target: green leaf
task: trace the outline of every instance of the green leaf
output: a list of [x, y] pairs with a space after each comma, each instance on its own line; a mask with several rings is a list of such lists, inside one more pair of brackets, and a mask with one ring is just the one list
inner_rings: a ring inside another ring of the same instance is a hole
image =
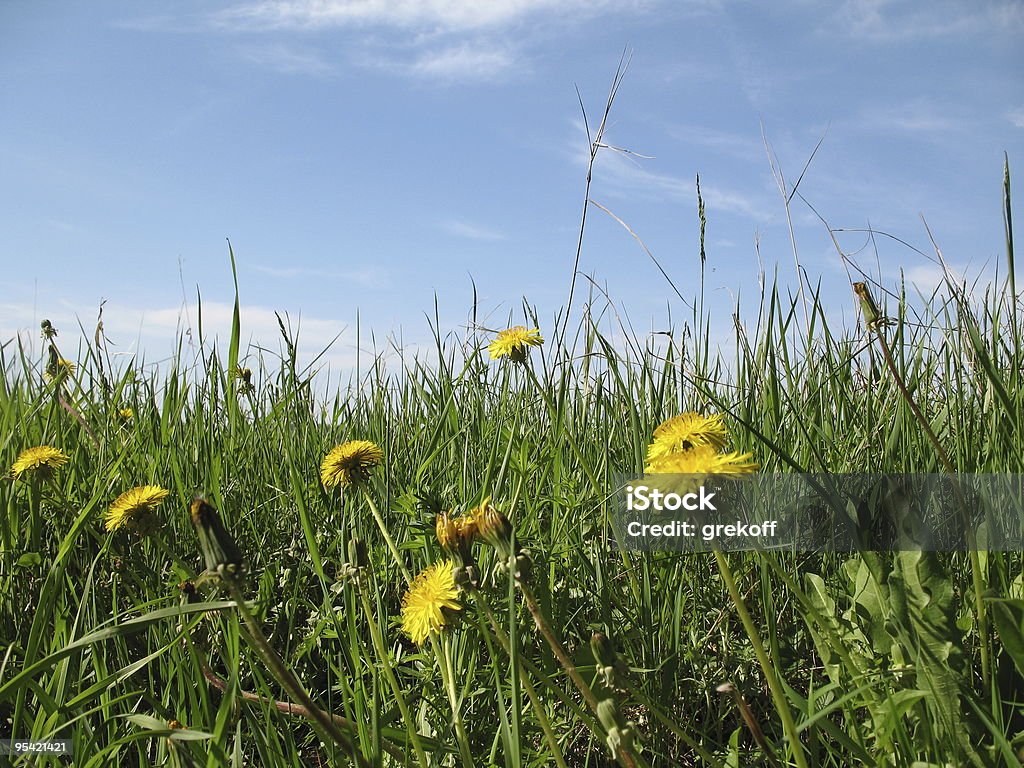
[[42, 563], [42, 557], [40, 553], [36, 552], [29, 552], [24, 554], [17, 560], [16, 565], [22, 567], [28, 567], [37, 566]]
[[995, 625], [1003, 648], [1010, 657], [1020, 673], [1024, 677], [1024, 600], [994, 599], [990, 601]]

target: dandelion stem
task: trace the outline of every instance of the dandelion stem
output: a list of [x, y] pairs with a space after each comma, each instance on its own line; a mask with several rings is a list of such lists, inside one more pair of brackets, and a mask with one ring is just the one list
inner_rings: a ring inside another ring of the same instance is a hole
[[[538, 629], [547, 642], [559, 663], [566, 672], [593, 712], [597, 715], [599, 702], [590, 686], [585, 682], [548, 623], [544, 617], [539, 605], [528, 586], [520, 580], [519, 585], [528, 608]], [[635, 768], [637, 764], [630, 750], [623, 745], [619, 750], [617, 756], [618, 761], [626, 768]]]
[[437, 634], [432, 631], [430, 638], [440, 669], [446, 692], [449, 700], [452, 716], [452, 722], [454, 727], [462, 761], [466, 768], [470, 768], [474, 765], [468, 740], [461, 714], [455, 682], [451, 669], [450, 654], [451, 650], [449, 636], [445, 634], [441, 635], [440, 645], [438, 649]]
[[270, 645], [260, 628], [258, 623], [246, 604], [244, 596], [235, 578], [224, 578], [223, 582], [226, 586], [247, 629], [249, 638], [266, 665], [292, 698], [307, 710], [311, 718], [332, 741], [349, 752], [354, 763], [361, 768], [369, 768], [367, 763], [348, 736], [342, 732], [329, 714], [317, 707], [299, 681]]
[[716, 758], [687, 733], [683, 730], [681, 726], [673, 721], [632, 681], [627, 679], [625, 685], [630, 696], [643, 706], [660, 722], [681, 741], [689, 747], [708, 765], [721, 768], [726, 764]]
[[404, 562], [394, 541], [388, 529], [369, 492], [363, 492], [378, 527], [382, 534], [395, 561], [402, 573], [407, 583], [412, 583], [412, 577]]
[[[541, 384], [531, 366], [525, 365], [529, 378], [547, 407], [552, 424], [556, 424], [558, 411], [551, 395]], [[600, 492], [603, 487], [583, 455], [580, 447], [574, 439], [565, 440], [571, 447], [581, 467], [590, 481], [595, 492]], [[640, 588], [633, 571], [629, 553], [624, 548], [619, 547], [620, 556], [634, 597], [639, 604], [641, 597]], [[557, 434], [563, 434], [562, 430], [558, 430]]]
[[[544, 684], [560, 701], [596, 735], [601, 736], [601, 731], [596, 721], [592, 718], [539, 668], [527, 658], [519, 654], [520, 664], [531, 674]], [[487, 615], [494, 633], [505, 654], [510, 655], [510, 643], [509, 638], [495, 616], [494, 611], [481, 593], [477, 593], [477, 599]]]
[[[981, 668], [983, 683], [988, 686], [990, 673], [988, 626], [984, 600], [984, 583], [982, 577], [982, 568], [973, 529], [966, 517], [966, 501], [958, 486], [954, 484], [960, 510], [965, 519], [965, 528], [968, 538], [968, 555], [971, 566], [972, 588], [978, 623], [978, 636], [981, 658]], [[940, 442], [906, 386], [895, 363], [890, 347], [884, 333], [884, 323], [880, 317], [874, 322], [867, 322], [869, 329], [873, 331], [881, 349], [886, 366], [905, 401], [933, 447], [946, 473], [956, 475], [957, 471], [947, 452]], [[861, 300], [862, 307], [873, 305], [865, 283], [854, 283], [854, 291]]]
[[[282, 713], [303, 717], [313, 720], [312, 711], [305, 706], [286, 701], [282, 701], [262, 696], [250, 691], [238, 690], [239, 697], [244, 701], [265, 705], [270, 705]], [[195, 648], [197, 658], [205, 678], [209, 683], [222, 692], [227, 692], [228, 683], [211, 669], [205, 656], [199, 649]], [[323, 711], [324, 715], [330, 718], [340, 727], [351, 730], [357, 726], [352, 721], [340, 715], [331, 712]], [[381, 747], [393, 757], [405, 763], [406, 755], [391, 743], [383, 742]]]

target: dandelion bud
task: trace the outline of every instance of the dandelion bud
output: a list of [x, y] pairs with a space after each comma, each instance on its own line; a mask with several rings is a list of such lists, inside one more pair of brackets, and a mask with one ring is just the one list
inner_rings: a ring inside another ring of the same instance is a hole
[[600, 632], [596, 632], [592, 634], [591, 643], [591, 649], [596, 662], [603, 665], [610, 666], [616, 663], [617, 657], [613, 647], [606, 635]]
[[363, 571], [369, 564], [367, 548], [364, 542], [356, 537], [349, 541], [347, 549], [349, 560], [340, 566], [336, 575], [336, 581], [331, 587], [332, 592], [337, 594], [344, 590], [348, 584], [353, 584], [357, 587], [361, 587], [365, 581]]
[[489, 497], [475, 511], [473, 516], [476, 522], [476, 527], [480, 535], [501, 554], [507, 557], [512, 554], [512, 539], [513, 529], [511, 524], [505, 515], [490, 504]]
[[628, 671], [626, 666], [616, 653], [610, 640], [603, 633], [595, 632], [591, 640], [591, 649], [596, 662], [597, 673], [604, 685], [608, 688], [614, 690], [620, 690], [625, 687], [622, 683], [623, 677]]
[[634, 723], [630, 722], [624, 722], [613, 699], [609, 698], [599, 702], [597, 709], [598, 718], [608, 735], [606, 741], [609, 750], [616, 759], [623, 753], [632, 753], [636, 734]]
[[186, 602], [192, 602], [196, 599], [198, 592], [195, 583], [191, 580], [184, 580], [177, 585], [179, 592], [184, 598]]
[[450, 517], [447, 512], [440, 512], [436, 518], [436, 534], [439, 544], [445, 549], [449, 551], [453, 551], [457, 548], [459, 535], [458, 526], [453, 518]]
[[365, 542], [358, 538], [352, 538], [348, 544], [348, 551], [349, 563], [357, 568], [363, 568], [368, 566], [369, 562], [367, 548]]
[[522, 581], [528, 580], [532, 570], [533, 561], [529, 551], [521, 548], [514, 558], [514, 564], [515, 570], [514, 575], [517, 580]]
[[233, 538], [225, 528], [216, 509], [201, 497], [195, 497], [190, 508], [191, 520], [199, 538], [201, 550], [205, 560], [207, 571], [231, 578], [244, 570], [243, 558]]

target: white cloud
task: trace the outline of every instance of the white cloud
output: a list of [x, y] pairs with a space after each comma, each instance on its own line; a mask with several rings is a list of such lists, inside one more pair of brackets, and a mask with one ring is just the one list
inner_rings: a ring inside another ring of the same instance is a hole
[[686, 125], [675, 125], [667, 128], [667, 133], [673, 138], [687, 145], [705, 147], [723, 154], [747, 160], [765, 160], [765, 150], [760, 135], [754, 132], [747, 136], [704, 126]]
[[1024, 107], [1020, 107], [1010, 112], [1008, 116], [1013, 125], [1019, 128], [1024, 128]]
[[504, 233], [482, 226], [464, 220], [454, 219], [449, 219], [438, 224], [442, 230], [457, 237], [473, 240], [484, 241], [492, 241], [503, 240], [505, 237]]
[[568, 17], [596, 14], [607, 9], [619, 10], [639, 7], [647, 3], [609, 0], [255, 0], [236, 5], [217, 13], [213, 18], [218, 25], [241, 30], [310, 30], [354, 26], [377, 25], [404, 28], [423, 27], [451, 31], [479, 30], [518, 22], [528, 16], [541, 12], [556, 13]]
[[896, 42], [911, 39], [927, 39], [974, 34], [1001, 33], [1014, 33], [1024, 30], [1024, 5], [1016, 0], [975, 1], [968, 4], [951, 0], [923, 4], [897, 0], [845, 0], [831, 20], [826, 31], [829, 35], [838, 32], [859, 39], [875, 42]]
[[[582, 21], [612, 14], [637, 12], [664, 0], [246, 0], [209, 15], [206, 21], [216, 29], [231, 33], [270, 33], [291, 34], [307, 32], [361, 30], [361, 38], [344, 46], [346, 58], [356, 65], [427, 80], [446, 82], [488, 81], [527, 68], [523, 51], [533, 33], [560, 25], [579, 25]], [[311, 49], [280, 46], [249, 49], [246, 58], [283, 72], [327, 74], [335, 67]], [[394, 30], [400, 34], [375, 37], [370, 30]], [[688, 0], [691, 6], [700, 7], [715, 0]], [[511, 37], [515, 27], [522, 32]]]
[[[929, 295], [946, 282], [946, 275], [942, 267], [936, 264], [927, 264], [914, 266], [903, 270], [904, 277], [909, 284], [914, 286], [924, 295]], [[955, 275], [954, 279], [959, 278]]]
[[250, 45], [240, 46], [238, 50], [243, 59], [283, 74], [326, 75], [334, 73], [336, 67], [323, 58], [317, 50], [310, 48], [300, 48], [279, 42], [267, 45]]
[[936, 294], [941, 297], [948, 297], [950, 293], [949, 282], [953, 284], [956, 293], [965, 295], [969, 299], [976, 302], [984, 301], [986, 291], [991, 287], [994, 276], [991, 271], [984, 268], [971, 268], [968, 264], [948, 265], [948, 275], [940, 264], [931, 263], [901, 269], [905, 282], [926, 297]]
[[[184, 354], [190, 358], [198, 350], [200, 309], [196, 304], [161, 308], [141, 308], [109, 303], [103, 307], [104, 333], [110, 354], [116, 359], [143, 355], [147, 362], [169, 360], [175, 352], [178, 337], [184, 339]], [[349, 367], [355, 363], [354, 332], [342, 321], [278, 311], [286, 326], [298, 332], [299, 361], [310, 361], [325, 349], [330, 349], [321, 360], [336, 369]], [[241, 354], [256, 356], [257, 347], [277, 351], [283, 344], [274, 308], [243, 304], [240, 308]], [[63, 303], [45, 315], [59, 331], [57, 341], [63, 355], [73, 359], [79, 345], [80, 323], [91, 343], [97, 313], [95, 307], [81, 307]], [[30, 305], [0, 304], [0, 339], [17, 338], [39, 354], [39, 313]], [[208, 349], [215, 343], [225, 352], [230, 339], [233, 305], [225, 302], [203, 300], [201, 308], [203, 342]]]
[[[641, 161], [623, 153], [608, 149], [604, 149], [599, 152], [594, 171], [594, 186], [599, 190], [607, 185], [620, 192], [627, 192], [632, 195], [641, 194], [660, 196], [675, 200], [691, 202], [696, 206], [695, 178], [685, 178], [648, 170], [641, 165]], [[769, 221], [773, 216], [767, 209], [752, 198], [739, 192], [722, 189], [702, 177], [701, 192], [709, 210], [727, 212], [749, 217], [759, 221]], [[581, 159], [584, 164], [589, 160], [589, 155], [583, 155]]]
[[872, 108], [861, 113], [852, 126], [871, 131], [898, 132], [917, 134], [945, 134], [965, 131], [971, 128], [973, 119], [963, 114], [962, 107], [950, 104], [946, 105], [936, 104], [926, 100], [920, 99], [909, 102], [890, 106]]
[[509, 50], [494, 46], [467, 42], [434, 50], [424, 51], [409, 65], [408, 70], [411, 74], [432, 79], [465, 81], [470, 80], [489, 80], [513, 67], [516, 60]]

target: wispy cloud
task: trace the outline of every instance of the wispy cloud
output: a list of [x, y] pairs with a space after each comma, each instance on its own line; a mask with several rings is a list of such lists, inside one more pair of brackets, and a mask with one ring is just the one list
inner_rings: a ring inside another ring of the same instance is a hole
[[514, 71], [520, 73], [527, 70], [527, 66], [523, 63], [520, 50], [508, 44], [477, 38], [472, 40], [450, 43], [445, 42], [428, 44], [421, 41], [416, 42], [411, 53], [407, 50], [409, 46], [392, 45], [371, 47], [354, 55], [353, 62], [356, 66], [443, 84], [456, 83], [489, 82], [503, 79]]
[[[686, 178], [647, 169], [640, 163], [652, 163], [653, 159], [640, 159], [607, 148], [599, 153], [594, 170], [595, 186], [598, 190], [610, 188], [613, 193], [621, 195], [659, 197], [696, 203], [695, 178]], [[724, 189], [702, 177], [701, 189], [702, 195], [709, 209], [745, 216], [760, 221], [767, 221], [774, 218], [767, 207], [748, 195], [736, 191]], [[574, 142], [574, 157], [578, 164], [586, 165], [590, 156], [579, 152], [578, 142]]]
[[1024, 128], [1024, 107], [1020, 107], [1010, 112], [1008, 116], [1013, 125], [1019, 128]]
[[854, 38], [879, 43], [991, 33], [1016, 34], [1024, 30], [1024, 5], [1016, 0], [996, 0], [965, 3], [947, 0], [922, 4], [897, 0], [845, 0], [834, 14], [824, 31], [828, 34], [839, 32]]
[[[106, 303], [103, 314], [104, 330], [111, 354], [117, 358], [145, 354], [148, 361], [158, 361], [174, 354], [176, 338], [184, 338], [187, 347], [198, 347], [200, 307], [193, 303], [171, 307], [145, 308]], [[341, 320], [314, 317], [256, 305], [242, 305], [240, 311], [243, 354], [256, 354], [256, 348], [275, 349], [281, 342], [278, 313], [293, 333], [297, 332], [300, 357], [308, 361], [329, 347], [325, 358], [332, 366], [347, 367], [355, 361], [354, 334]], [[79, 320], [90, 336], [96, 317], [96, 307], [78, 307], [65, 302], [47, 316], [60, 331], [61, 352], [73, 358]], [[17, 334], [31, 347], [39, 337], [36, 313], [30, 305], [0, 304], [0, 329], [5, 339]], [[205, 299], [201, 306], [203, 340], [206, 345], [227, 344], [232, 324], [233, 304]]]
[[168, 14], [153, 14], [142, 16], [135, 16], [115, 19], [109, 22], [111, 27], [123, 30], [141, 32], [186, 33], [196, 32], [206, 24], [206, 20], [202, 17], [188, 15]]
[[704, 126], [686, 125], [674, 125], [666, 129], [669, 136], [687, 145], [703, 147], [716, 151], [722, 154], [748, 160], [764, 160], [765, 152], [761, 138], [756, 132], [745, 135]]
[[505, 239], [504, 233], [460, 219], [452, 219], [441, 222], [439, 225], [442, 230], [457, 237], [473, 240], [484, 241], [496, 241]]
[[912, 101], [893, 105], [872, 107], [863, 111], [849, 126], [863, 130], [888, 133], [897, 132], [919, 135], [926, 134], [949, 134], [970, 130], [975, 119], [964, 113], [963, 106], [952, 104], [939, 104], [922, 99]]
[[265, 68], [284, 74], [316, 75], [321, 76], [331, 74], [336, 71], [335, 66], [324, 58], [319, 51], [309, 46], [300, 47], [279, 42], [261, 45], [253, 44], [238, 46], [238, 53], [244, 59]]
[[[527, 48], [535, 30], [578, 24], [607, 15], [634, 12], [655, 6], [663, 0], [247, 0], [212, 13], [206, 18], [213, 29], [230, 34], [257, 33], [288, 37], [291, 41], [297, 33], [359, 31], [361, 40], [346, 47], [351, 64], [431, 81], [448, 82], [492, 81], [529, 68]], [[277, 45], [247, 49], [247, 59], [283, 72], [317, 74], [331, 72], [332, 64], [307, 46], [309, 39], [302, 39], [303, 47]], [[688, 0], [691, 5], [703, 5], [711, 0]], [[372, 29], [380, 32], [379, 37], [368, 33]]]
[[516, 60], [515, 56], [510, 49], [487, 44], [463, 42], [459, 44], [422, 52], [409, 66], [409, 72], [414, 75], [441, 80], [490, 80], [512, 68]]
[[926, 297], [936, 293], [940, 296], [950, 295], [949, 283], [952, 282], [958, 292], [962, 291], [974, 301], [982, 301], [994, 275], [991, 270], [984, 267], [973, 267], [968, 264], [947, 264], [948, 272], [939, 264], [930, 263], [917, 265], [899, 270], [906, 282]]
[[238, 4], [218, 12], [212, 17], [217, 24], [238, 30], [312, 30], [356, 26], [376, 25], [403, 28], [433, 28], [449, 32], [478, 30], [516, 23], [538, 13], [556, 13], [562, 16], [588, 16], [611, 9], [622, 10], [650, 4], [635, 0], [626, 3], [614, 0], [280, 0], [256, 0]]

